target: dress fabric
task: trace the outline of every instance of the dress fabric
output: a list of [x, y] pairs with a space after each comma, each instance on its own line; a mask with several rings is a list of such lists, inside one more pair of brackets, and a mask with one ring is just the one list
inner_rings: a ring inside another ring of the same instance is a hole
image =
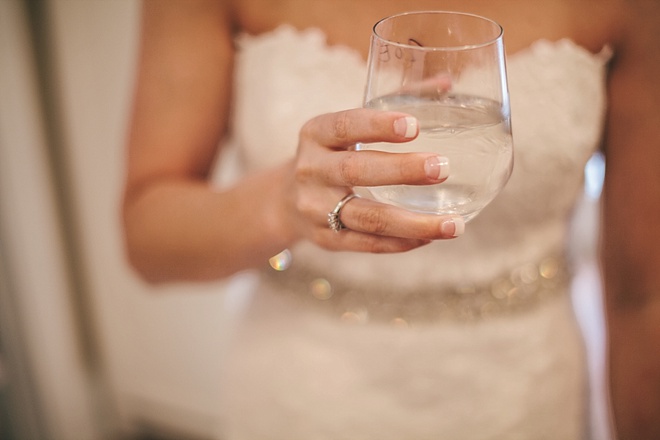
[[[441, 241], [404, 254], [384, 255], [324, 251], [306, 242], [290, 249], [290, 259], [267, 267], [239, 327], [223, 373], [222, 439], [334, 439], [584, 439], [588, 417], [585, 349], [568, 296], [568, 269], [563, 264], [571, 212], [583, 188], [583, 168], [600, 142], [605, 108], [605, 76], [608, 53], [593, 54], [568, 40], [542, 41], [507, 58], [515, 155], [514, 171], [504, 191], [455, 240]], [[282, 26], [269, 33], [238, 38], [231, 143], [237, 147], [243, 172], [273, 166], [294, 156], [301, 124], [319, 114], [361, 106], [367, 64], [350, 48], [326, 45], [323, 32]]]

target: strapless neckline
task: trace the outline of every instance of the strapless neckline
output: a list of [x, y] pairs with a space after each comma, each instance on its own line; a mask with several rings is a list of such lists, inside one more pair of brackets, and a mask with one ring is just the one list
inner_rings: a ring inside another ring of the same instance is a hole
[[[253, 34], [246, 32], [240, 33], [237, 38], [238, 42], [249, 40], [257, 41], [275, 38], [279, 35], [286, 34], [302, 38], [310, 37], [322, 43], [319, 47], [329, 52], [334, 52], [339, 51], [344, 52], [350, 57], [361, 61], [366, 66], [366, 59], [362, 56], [358, 50], [350, 46], [342, 44], [331, 44], [327, 43], [327, 34], [321, 29], [317, 27], [309, 27], [301, 29], [295, 27], [289, 24], [282, 24], [269, 31], [258, 34]], [[506, 54], [506, 59], [510, 61], [529, 56], [540, 50], [545, 53], [554, 50], [570, 50], [574, 51], [582, 56], [599, 60], [609, 60], [613, 54], [610, 45], [604, 45], [600, 52], [594, 53], [584, 46], [577, 43], [574, 39], [568, 37], [564, 37], [556, 40], [552, 40], [547, 38], [540, 38], [533, 41], [527, 46], [514, 52]]]

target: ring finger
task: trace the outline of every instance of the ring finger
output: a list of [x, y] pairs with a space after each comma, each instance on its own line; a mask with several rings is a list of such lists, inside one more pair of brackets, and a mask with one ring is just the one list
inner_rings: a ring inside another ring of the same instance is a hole
[[464, 232], [464, 222], [461, 216], [427, 214], [417, 213], [393, 206], [381, 203], [365, 198], [355, 197], [341, 208], [339, 219], [348, 230], [381, 236], [404, 238], [420, 240], [432, 240], [456, 238]]

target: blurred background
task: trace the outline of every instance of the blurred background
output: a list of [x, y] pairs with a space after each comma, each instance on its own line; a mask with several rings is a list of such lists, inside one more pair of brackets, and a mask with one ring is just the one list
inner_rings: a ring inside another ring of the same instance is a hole
[[[223, 360], [233, 324], [240, 316], [242, 289], [250, 281], [239, 277], [226, 282], [153, 288], [140, 282], [124, 261], [120, 235], [119, 208], [123, 170], [124, 142], [137, 49], [139, 10], [138, 0], [0, 0], [0, 439], [216, 439], [219, 425], [214, 411], [221, 391], [216, 372]], [[575, 231], [575, 254], [580, 268], [575, 299], [589, 344], [594, 390], [594, 438], [606, 439], [604, 394], [602, 388], [603, 329], [598, 292], [598, 273], [593, 257], [598, 226], [597, 216], [603, 161], [598, 155], [589, 163], [584, 203], [579, 207]]]
[[119, 222], [120, 193], [123, 176], [123, 148], [137, 48], [139, 9], [138, 0], [0, 0], [0, 439], [77, 439], [169, 437], [176, 438], [213, 438], [217, 429], [213, 411], [219, 391], [215, 373], [221, 361], [228, 331], [226, 284], [179, 285], [156, 289], [144, 285], [124, 263]]

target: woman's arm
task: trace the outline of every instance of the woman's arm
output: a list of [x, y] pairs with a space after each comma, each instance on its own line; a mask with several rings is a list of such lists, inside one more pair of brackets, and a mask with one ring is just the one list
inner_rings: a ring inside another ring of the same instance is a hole
[[[227, 133], [233, 51], [229, 11], [226, 2], [214, 0], [193, 0], [171, 1], [152, 0], [144, 2], [140, 59], [128, 145], [127, 170], [123, 211], [126, 246], [130, 262], [147, 280], [158, 281], [173, 279], [208, 279], [234, 272], [237, 267], [246, 267], [248, 258], [271, 255], [287, 244], [287, 236], [277, 242], [276, 226], [268, 222], [275, 217], [265, 213], [279, 169], [245, 184], [242, 189], [220, 194], [210, 190], [207, 180], [219, 143]], [[244, 252], [232, 254], [230, 240], [240, 241]], [[251, 205], [252, 215], [247, 214], [244, 204]]]
[[604, 240], [603, 251], [609, 339], [609, 368], [611, 395], [615, 421], [620, 439], [660, 439], [660, 82], [660, 47], [658, 40], [660, 25], [660, 3], [642, 0], [627, 2], [620, 19], [626, 21], [612, 69], [610, 85], [611, 93], [606, 147], [607, 163], [604, 209]]

